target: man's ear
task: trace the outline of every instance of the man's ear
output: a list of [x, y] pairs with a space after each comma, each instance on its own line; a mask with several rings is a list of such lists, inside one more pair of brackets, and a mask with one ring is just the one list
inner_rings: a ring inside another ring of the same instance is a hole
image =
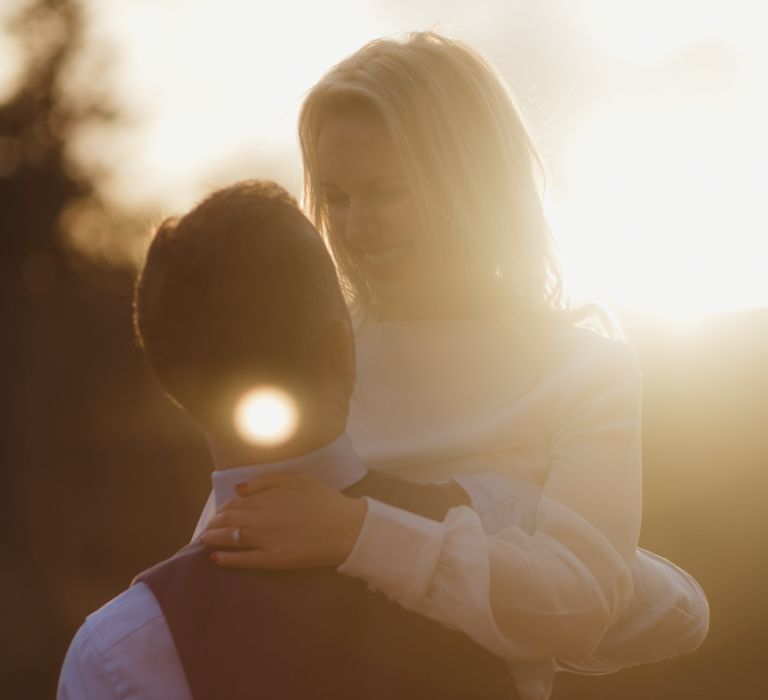
[[345, 319], [336, 319], [329, 324], [325, 347], [325, 361], [328, 372], [329, 381], [333, 382], [336, 388], [342, 391], [347, 401], [353, 392], [356, 379], [356, 362], [354, 333], [350, 322]]

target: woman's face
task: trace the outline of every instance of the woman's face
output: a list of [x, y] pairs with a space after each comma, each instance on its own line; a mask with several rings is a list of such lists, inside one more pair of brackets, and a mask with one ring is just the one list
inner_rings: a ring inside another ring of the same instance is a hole
[[374, 119], [354, 113], [329, 116], [321, 129], [318, 142], [318, 153], [323, 205], [326, 209], [331, 236], [337, 246], [341, 246], [362, 270], [377, 301], [380, 320], [408, 320], [453, 317], [457, 312], [451, 309], [461, 291], [456, 284], [455, 267], [435, 248], [409, 183], [404, 166], [386, 129]]

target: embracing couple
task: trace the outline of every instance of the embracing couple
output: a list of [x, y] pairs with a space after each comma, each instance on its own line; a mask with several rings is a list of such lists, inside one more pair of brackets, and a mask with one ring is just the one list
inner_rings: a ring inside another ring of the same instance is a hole
[[[640, 523], [640, 378], [631, 349], [623, 342], [582, 327], [588, 313], [566, 309], [538, 188], [535, 150], [502, 80], [470, 46], [432, 34], [415, 34], [404, 42], [374, 41], [332, 69], [307, 95], [298, 124], [305, 170], [306, 219], [290, 196], [275, 183], [246, 182], [215, 192], [189, 213], [158, 227], [136, 287], [135, 321], [142, 348], [168, 394], [202, 426], [211, 447], [213, 492], [191, 545], [138, 577], [130, 588], [87, 619], [72, 643], [61, 674], [59, 698], [516, 698], [537, 700], [549, 697], [556, 670], [600, 674], [694, 650], [707, 633], [707, 601], [694, 579], [668, 561], [637, 548]], [[258, 389], [277, 389], [296, 404], [296, 424], [282, 441], [253, 441], [239, 432], [234, 416], [244, 397]]]

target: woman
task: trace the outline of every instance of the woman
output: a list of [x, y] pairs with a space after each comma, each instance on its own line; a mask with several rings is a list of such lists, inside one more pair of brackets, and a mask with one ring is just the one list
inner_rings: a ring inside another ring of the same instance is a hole
[[[589, 315], [563, 310], [561, 284], [540, 199], [536, 151], [501, 79], [471, 47], [427, 32], [400, 42], [375, 40], [333, 68], [307, 95], [299, 126], [305, 169], [305, 201], [309, 214], [326, 237], [361, 326], [357, 388], [348, 432], [365, 465], [422, 482], [458, 478], [475, 506], [452, 509], [442, 524], [369, 500], [364, 520], [342, 517], [331, 523], [299, 522], [271, 532], [272, 544], [296, 547], [291, 566], [324, 564], [361, 578], [405, 607], [462, 630], [491, 651], [511, 659], [522, 697], [548, 697], [556, 659], [576, 661], [589, 658], [633, 599], [633, 574], [644, 592], [653, 577], [666, 578], [699, 618], [686, 629], [688, 649], [697, 645], [706, 629], [706, 602], [698, 587], [672, 566], [648, 556], [635, 557], [640, 524], [640, 379], [631, 350], [623, 343], [576, 326]], [[224, 547], [254, 524], [247, 499], [209, 522], [205, 542]], [[341, 544], [323, 557], [301, 546], [301, 531], [322, 526]], [[223, 565], [249, 566], [248, 551], [221, 553]], [[302, 499], [347, 497], [311, 489], [295, 496], [298, 514]], [[653, 659], [647, 649], [625, 663]]]

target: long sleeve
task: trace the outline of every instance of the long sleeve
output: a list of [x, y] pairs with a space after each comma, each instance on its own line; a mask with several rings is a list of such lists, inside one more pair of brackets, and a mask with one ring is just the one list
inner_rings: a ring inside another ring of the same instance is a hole
[[140, 583], [131, 587], [87, 618], [73, 639], [64, 661], [58, 685], [57, 700], [192, 700], [192, 695], [169, 629], [158, 603], [148, 587]]
[[74, 639], [69, 649], [61, 672], [57, 694], [58, 700], [118, 700], [121, 695], [111, 674], [107, 664], [98, 652], [87, 628], [81, 628]]
[[709, 625], [709, 609], [706, 595], [692, 576], [664, 558], [639, 548], [631, 568], [634, 592], [632, 600], [622, 615], [609, 629], [590, 659], [578, 661], [558, 660], [558, 667], [562, 670], [585, 674], [605, 674], [636, 665], [659, 661], [695, 651], [705, 639]]
[[569, 396], [553, 410], [548, 456], [550, 464], [532, 533], [516, 525], [486, 536], [479, 516], [468, 507], [453, 509], [441, 525], [372, 501], [356, 546], [339, 571], [362, 579], [403, 606], [445, 624], [462, 630], [486, 648], [509, 659], [528, 660], [547, 658], [584, 659], [591, 656], [610, 624], [617, 619], [632, 598], [631, 564], [636, 549], [640, 518], [640, 379], [631, 351], [621, 344], [613, 344], [569, 385]]
[[[558, 659], [556, 666], [561, 670], [585, 674], [606, 674], [640, 664], [655, 662], [695, 651], [707, 636], [709, 622], [709, 609], [706, 595], [694, 578], [684, 570], [657, 554], [638, 548], [630, 568], [633, 582], [633, 597], [624, 612], [610, 627], [590, 658], [578, 661]], [[535, 531], [537, 507], [543, 491], [538, 485], [511, 475], [495, 473], [477, 473], [452, 477], [469, 495], [472, 508], [479, 516], [486, 534], [493, 534], [512, 526], [518, 526], [530, 533]]]

